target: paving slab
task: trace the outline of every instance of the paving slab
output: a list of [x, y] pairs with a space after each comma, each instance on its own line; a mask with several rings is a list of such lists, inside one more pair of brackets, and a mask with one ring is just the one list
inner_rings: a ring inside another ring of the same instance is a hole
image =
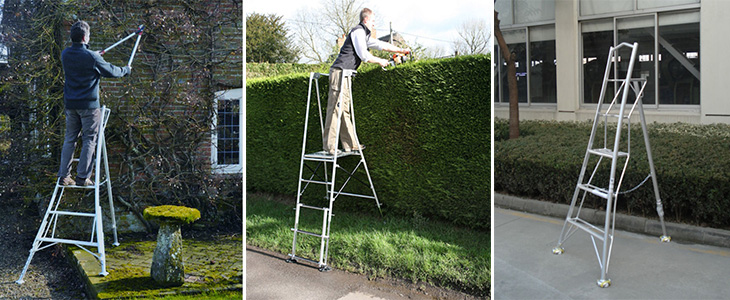
[[564, 219], [544, 216], [499, 208], [494, 208], [494, 236], [493, 299], [715, 299], [729, 299], [730, 287], [726, 279], [730, 272], [730, 249], [686, 242], [661, 243], [657, 237], [616, 230], [608, 274], [613, 284], [607, 288], [599, 288], [595, 281], [600, 278], [600, 268], [589, 234], [579, 231], [564, 243], [565, 253], [561, 255], [552, 255], [552, 248], [556, 246]]

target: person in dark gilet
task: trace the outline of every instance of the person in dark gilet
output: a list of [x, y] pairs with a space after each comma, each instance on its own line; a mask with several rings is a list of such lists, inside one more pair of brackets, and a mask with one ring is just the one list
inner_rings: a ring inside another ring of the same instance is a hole
[[[342, 109], [340, 135], [340, 140], [343, 147], [342, 151], [348, 152], [361, 150], [363, 146], [358, 144], [354, 131], [354, 127], [351, 121], [350, 110], [351, 93], [350, 95], [351, 77], [345, 77], [341, 85], [342, 70], [356, 70], [362, 62], [377, 63], [383, 67], [388, 66], [388, 61], [374, 56], [368, 52], [369, 48], [386, 51], [407, 54], [411, 49], [403, 49], [382, 41], [370, 36], [371, 31], [374, 27], [373, 14], [370, 9], [364, 8], [360, 14], [360, 23], [351, 30], [341, 48], [338, 56], [330, 69], [329, 76], [329, 88], [328, 103], [323, 140], [323, 149], [333, 155], [338, 151], [336, 143], [336, 117], [339, 112], [338, 109]], [[338, 99], [341, 99], [340, 108], [336, 107]]]

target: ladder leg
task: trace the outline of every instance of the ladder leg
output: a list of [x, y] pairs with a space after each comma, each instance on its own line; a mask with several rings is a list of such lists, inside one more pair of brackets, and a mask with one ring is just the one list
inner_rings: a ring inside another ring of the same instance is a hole
[[106, 186], [109, 204], [109, 210], [110, 208], [112, 226], [114, 242], [111, 245], [115, 247], [120, 245], [118, 241], [117, 227], [113, 199], [111, 180], [109, 172], [108, 154], [105, 141], [105, 135], [102, 134], [100, 142], [102, 143], [102, 156], [104, 160], [104, 165], [106, 182]]
[[59, 184], [61, 179], [59, 178], [56, 185], [47, 209], [30, 250], [29, 255], [19, 278], [16, 282], [18, 284], [23, 284], [24, 280], [23, 279], [31, 262], [34, 255], [38, 250], [41, 243], [38, 239], [41, 239], [49, 224], [49, 216], [50, 212], [56, 201], [56, 196], [58, 195], [59, 189], [63, 189]]
[[295, 221], [293, 234], [292, 251], [289, 258], [285, 261], [289, 262], [296, 262], [295, 255], [296, 257], [296, 249], [297, 233], [299, 222], [301, 204], [299, 202], [299, 194], [298, 192], [297, 199], [297, 203], [295, 209]]
[[[656, 207], [657, 212], [660, 219], [660, 223], [662, 228], [662, 235], [660, 238], [660, 242], [671, 242], [671, 237], [667, 234], [664, 220], [664, 216], [663, 205], [661, 200], [658, 186], [658, 182], [653, 162], [651, 148], [648, 135], [648, 131], [645, 119], [643, 108], [643, 102], [638, 104], [638, 106], [641, 122], [642, 129], [650, 170], [654, 192], [655, 193]], [[638, 101], [642, 101], [641, 97]]]
[[[590, 153], [586, 152], [577, 183], [574, 192], [569, 209], [568, 213], [564, 222], [558, 242], [556, 246], [552, 249], [553, 254], [558, 255], [564, 253], [564, 249], [562, 245], [566, 240], [569, 228], [570, 228], [568, 220], [573, 217], [575, 207], [580, 191], [578, 185], [582, 183], [584, 179], [585, 173], [587, 169], [587, 165], [589, 161], [589, 154]], [[594, 123], [590, 141], [588, 147], [589, 148], [591, 147], [593, 138], [596, 128], [596, 123]]]

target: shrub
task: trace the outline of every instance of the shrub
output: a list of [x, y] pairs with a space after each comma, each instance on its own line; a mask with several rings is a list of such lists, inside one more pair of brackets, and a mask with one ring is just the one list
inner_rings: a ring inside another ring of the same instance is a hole
[[[353, 82], [354, 108], [359, 139], [366, 146], [366, 157], [376, 190], [387, 212], [411, 216], [415, 213], [449, 220], [455, 223], [478, 228], [490, 228], [490, 162], [489, 158], [490, 140], [490, 62], [486, 56], [470, 56], [450, 59], [424, 61], [402, 65], [385, 72], [376, 67], [359, 72]], [[308, 75], [301, 74], [247, 81], [246, 134], [246, 185], [248, 190], [273, 192], [292, 195], [296, 194], [308, 79]], [[307, 152], [320, 151], [322, 145], [317, 114], [310, 115], [309, 133]], [[338, 209], [373, 210], [375, 206], [373, 202], [348, 199], [337, 202]], [[327, 78], [319, 81], [322, 103], [326, 106]], [[304, 193], [315, 196], [304, 201], [321, 201], [324, 190]], [[316, 109], [316, 99], [312, 99], [312, 109]], [[356, 188], [355, 182], [347, 186]]]
[[[730, 161], [727, 146], [730, 142], [730, 125], [693, 125], [677, 123], [673, 124], [649, 124], [649, 134], [653, 157], [666, 218], [675, 221], [723, 228], [730, 227], [730, 202], [726, 197], [730, 192]], [[521, 121], [520, 128], [528, 128], [534, 133], [514, 140], [499, 140], [494, 145], [495, 191], [536, 198], [548, 201], [569, 204], [573, 194], [590, 134], [591, 122]], [[621, 190], [628, 190], [642, 182], [649, 173], [648, 162], [640, 126], [632, 126], [631, 156]], [[618, 197], [617, 209], [633, 215], [652, 217], [657, 216], [652, 184], [650, 180], [635, 191]], [[607, 163], [603, 163], [595, 178], [599, 186], [607, 186], [609, 172]], [[495, 132], [506, 130], [507, 122], [498, 119], [495, 123]], [[604, 201], [591, 197], [589, 205], [598, 208], [604, 207]], [[597, 143], [602, 143], [600, 134]]]

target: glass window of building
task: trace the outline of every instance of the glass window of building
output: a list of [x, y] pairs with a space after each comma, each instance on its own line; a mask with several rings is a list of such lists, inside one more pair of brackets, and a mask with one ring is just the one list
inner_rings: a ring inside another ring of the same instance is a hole
[[[518, 101], [521, 103], [527, 103], [527, 58], [526, 35], [525, 29], [521, 29], [517, 30], [505, 30], [501, 32], [507, 45], [511, 53], [515, 54], [515, 62], [517, 82], [518, 92]], [[501, 98], [499, 102], [509, 103], [509, 95], [507, 73], [507, 65], [501, 57], [501, 55], [509, 55], [511, 54], [500, 53], [500, 70], [499, 72], [500, 76]]]
[[647, 9], [663, 7], [674, 6], [689, 4], [695, 4], [700, 3], [700, 0], [637, 0], [637, 9]]
[[555, 28], [552, 26], [543, 26], [539, 27], [533, 27], [529, 28], [530, 45], [530, 70], [529, 74], [530, 92], [530, 103], [557, 103], [556, 94], [557, 96], [556, 85], [556, 58], [555, 35]]
[[514, 11], [515, 23], [520, 24], [554, 20], [555, 18], [555, 0], [514, 0]]
[[[597, 103], [599, 97], [609, 48], [613, 45], [625, 42], [630, 43], [639, 42], [638, 58], [636, 57], [632, 77], [648, 76], [648, 80], [643, 99], [644, 104], [667, 105], [696, 105], [700, 104], [699, 35], [699, 12], [695, 11], [659, 13], [633, 17], [619, 17], [581, 22], [583, 61], [583, 103]], [[619, 51], [618, 62], [619, 76], [625, 74], [630, 56], [630, 49]], [[610, 102], [619, 84], [610, 84], [606, 92], [605, 102]], [[617, 70], [609, 70], [612, 74]]]
[[658, 19], [659, 47], [659, 104], [696, 105], [700, 104], [700, 69], [699, 12], [679, 14], [660, 14]]
[[608, 1], [604, 0], [580, 0], [579, 4], [580, 6], [580, 13], [582, 16], [591, 15], [595, 15], [628, 11], [630, 11], [634, 9], [635, 0], [612, 0]]

